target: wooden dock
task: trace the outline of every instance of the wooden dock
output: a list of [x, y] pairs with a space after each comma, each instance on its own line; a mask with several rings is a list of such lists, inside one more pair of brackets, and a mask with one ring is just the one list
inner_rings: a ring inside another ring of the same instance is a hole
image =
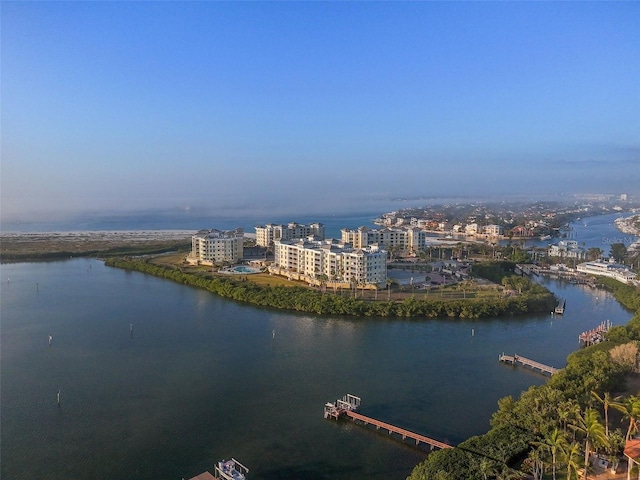
[[336, 420], [343, 416], [351, 418], [354, 422], [358, 421], [365, 425], [372, 425], [379, 429], [387, 430], [390, 435], [395, 433], [405, 440], [408, 438], [415, 440], [417, 446], [421, 443], [430, 445], [431, 449], [438, 448], [453, 448], [449, 444], [435, 440], [425, 436], [360, 414], [355, 411], [360, 408], [361, 398], [348, 394], [334, 403], [329, 402], [325, 404], [324, 415], [325, 419], [332, 418]]
[[585, 347], [605, 340], [605, 335], [609, 330], [612, 325], [608, 319], [606, 322], [603, 322], [595, 328], [591, 330], [584, 332], [579, 335], [579, 341], [583, 343]]
[[537, 370], [541, 373], [548, 374], [552, 375], [560, 369], [550, 366], [546, 365], [536, 361], [515, 354], [512, 356], [503, 354], [499, 355], [499, 361], [505, 363], [509, 363], [515, 366], [515, 365], [519, 364], [523, 366], [530, 367], [533, 371]]
[[421, 443], [430, 445], [431, 449], [438, 448], [452, 448], [452, 446], [446, 443], [435, 440], [425, 436], [372, 418], [363, 415], [353, 411], [346, 411], [345, 415], [356, 421], [356, 420], [361, 422], [365, 425], [372, 425], [379, 429], [387, 430], [390, 435], [393, 433], [400, 435], [403, 440], [409, 438], [415, 441], [417, 446]]

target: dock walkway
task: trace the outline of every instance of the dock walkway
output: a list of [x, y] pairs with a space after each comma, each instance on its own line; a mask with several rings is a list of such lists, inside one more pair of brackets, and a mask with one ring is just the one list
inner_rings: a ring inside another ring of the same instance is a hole
[[438, 441], [417, 433], [380, 421], [352, 411], [346, 411], [345, 415], [355, 420], [361, 421], [365, 425], [374, 425], [377, 430], [381, 428], [388, 431], [389, 435], [393, 433], [400, 435], [403, 440], [407, 438], [415, 440], [416, 444], [422, 443], [430, 445], [432, 449], [435, 448], [452, 448], [452, 446], [446, 443]]
[[356, 412], [360, 408], [361, 398], [348, 394], [334, 403], [329, 402], [325, 404], [324, 415], [325, 419], [332, 418], [336, 420], [343, 416], [351, 418], [354, 421], [359, 421], [365, 425], [372, 425], [379, 429], [387, 430], [390, 435], [394, 433], [400, 436], [404, 441], [408, 438], [415, 440], [417, 446], [421, 443], [430, 445], [431, 449], [438, 448], [453, 448], [448, 444], [402, 428], [385, 422], [368, 417]]
[[547, 373], [552, 375], [560, 369], [550, 366], [546, 365], [536, 361], [514, 354], [513, 356], [502, 354], [499, 356], [499, 362], [509, 363], [515, 366], [518, 364], [529, 367], [533, 370], [537, 370], [543, 373]]

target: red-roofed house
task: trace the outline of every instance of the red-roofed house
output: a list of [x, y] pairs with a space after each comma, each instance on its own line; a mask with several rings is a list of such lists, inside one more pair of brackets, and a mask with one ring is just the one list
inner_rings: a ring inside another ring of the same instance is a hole
[[640, 480], [640, 439], [632, 439], [627, 441], [624, 450], [624, 455], [628, 458], [627, 480], [631, 480], [631, 471], [634, 465], [639, 465], [638, 470], [638, 479]]

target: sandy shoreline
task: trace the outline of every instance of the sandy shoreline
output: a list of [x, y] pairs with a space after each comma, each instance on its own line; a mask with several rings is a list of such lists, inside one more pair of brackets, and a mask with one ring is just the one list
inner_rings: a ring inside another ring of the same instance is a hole
[[197, 232], [192, 230], [132, 230], [126, 231], [73, 231], [65, 232], [61, 231], [57, 232], [0, 232], [0, 239], [3, 240], [51, 240], [53, 239], [74, 241], [83, 239], [90, 240], [117, 241], [129, 240], [133, 241], [176, 240], [191, 238]]
[[134, 231], [84, 231], [62, 232], [0, 232], [0, 256], [3, 260], [28, 259], [34, 259], [59, 256], [64, 254], [75, 255], [92, 255], [126, 248], [155, 249], [161, 250], [183, 245], [190, 245], [192, 235], [197, 232], [189, 230], [138, 230]]
[[632, 235], [636, 236], [640, 236], [640, 214], [639, 214], [624, 218], [617, 218], [614, 222], [617, 229], [623, 233]]

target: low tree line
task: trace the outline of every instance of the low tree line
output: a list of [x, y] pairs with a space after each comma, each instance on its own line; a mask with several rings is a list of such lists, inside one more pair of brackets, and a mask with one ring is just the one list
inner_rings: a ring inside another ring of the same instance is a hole
[[176, 268], [155, 265], [142, 259], [120, 258], [110, 258], [105, 261], [105, 265], [138, 271], [173, 280], [183, 284], [200, 287], [220, 296], [261, 306], [323, 314], [390, 317], [455, 318], [466, 318], [470, 319], [550, 311], [555, 304], [555, 296], [542, 287], [529, 282], [528, 286], [522, 288], [522, 295], [500, 298], [489, 298], [448, 300], [433, 298], [417, 299], [413, 297], [400, 301], [369, 301], [361, 299], [324, 293], [305, 287], [275, 286], [261, 286], [249, 281], [242, 281], [223, 276], [211, 277], [182, 272]]

